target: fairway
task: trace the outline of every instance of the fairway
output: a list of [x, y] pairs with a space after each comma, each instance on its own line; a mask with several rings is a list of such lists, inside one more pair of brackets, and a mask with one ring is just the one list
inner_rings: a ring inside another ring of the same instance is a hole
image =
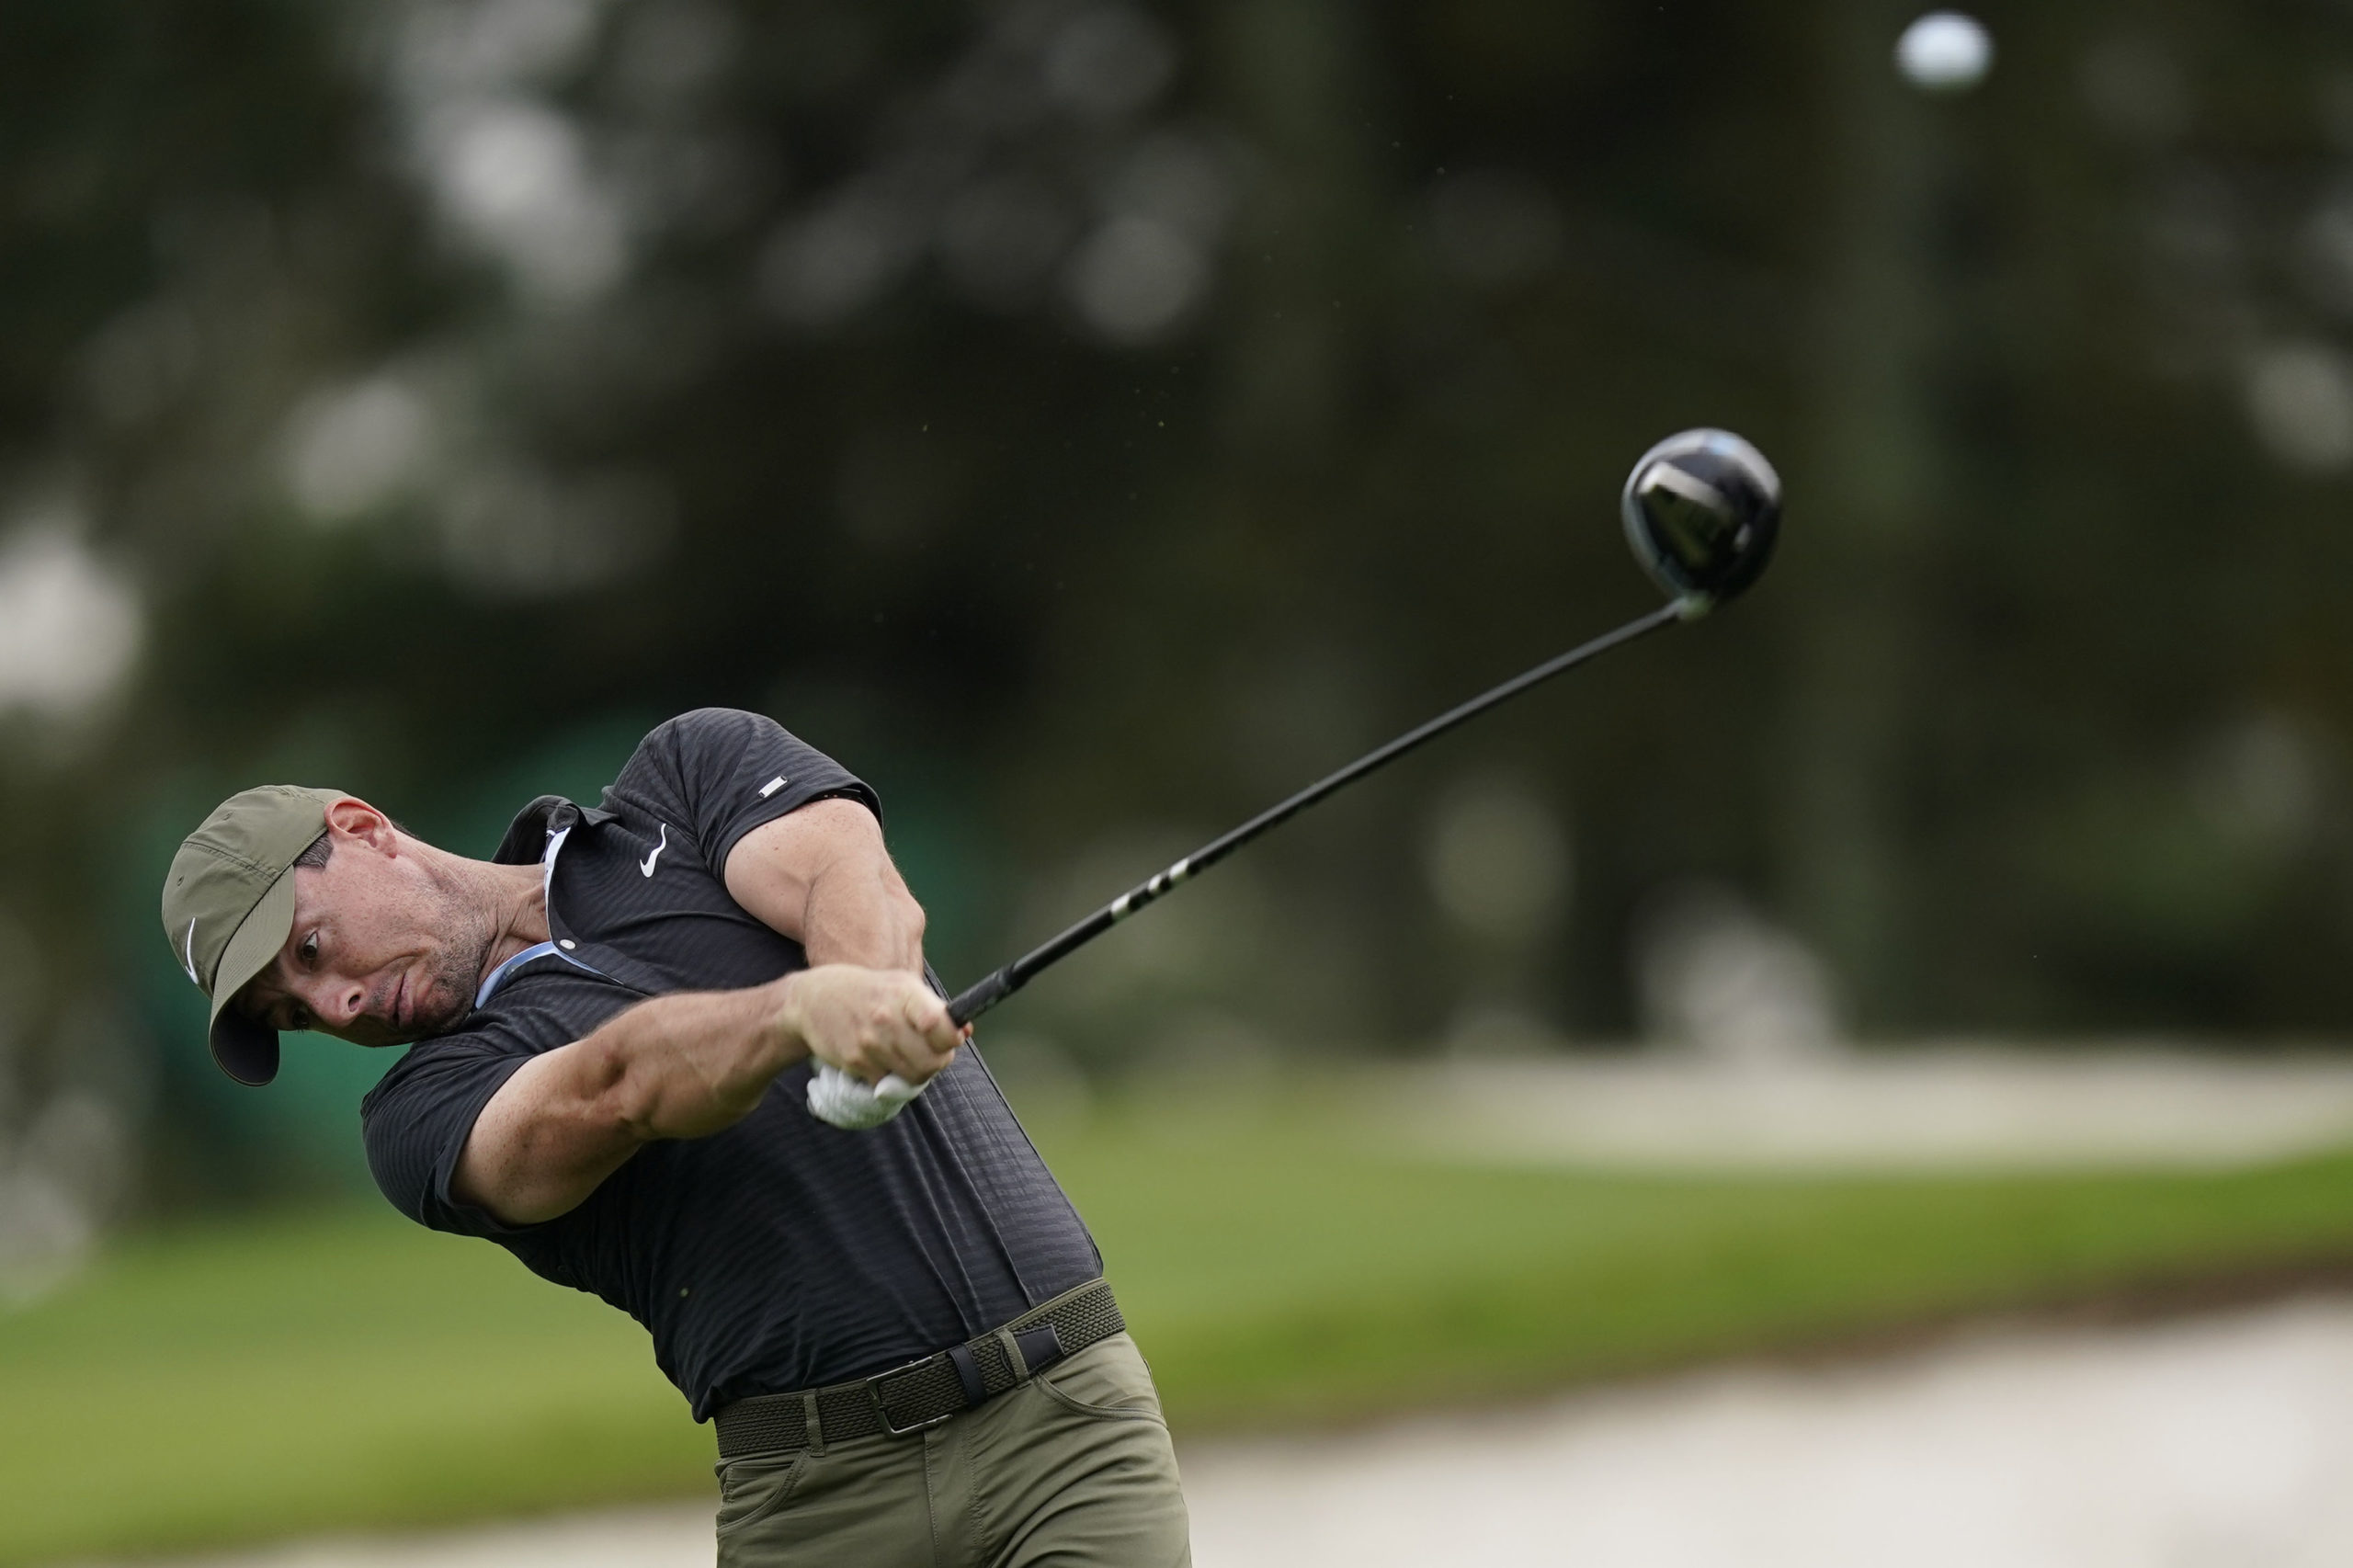
[[[1188, 1431], [1346, 1418], [1431, 1403], [1521, 1397], [1583, 1380], [1775, 1347], [1819, 1345], [1952, 1314], [2083, 1297], [2170, 1278], [2353, 1257], [2353, 1156], [2230, 1174], [1948, 1179], [1702, 1179], [1449, 1167], [1378, 1153], [1359, 1132], [1202, 1109], [1047, 1129], [1040, 1140], [1091, 1223], [1178, 1426]], [[643, 1335], [601, 1302], [538, 1281], [495, 1247], [425, 1233], [381, 1210], [361, 1208], [131, 1241], [68, 1290], [0, 1319], [0, 1563], [185, 1547], [353, 1527], [404, 1526], [710, 1490], [710, 1440], [653, 1367]]]

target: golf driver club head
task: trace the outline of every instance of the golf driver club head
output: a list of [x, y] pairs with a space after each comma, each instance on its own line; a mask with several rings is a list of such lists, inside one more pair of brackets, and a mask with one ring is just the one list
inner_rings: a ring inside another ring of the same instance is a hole
[[1776, 546], [1782, 489], [1774, 468], [1756, 447], [1731, 432], [1706, 428], [1683, 431], [1654, 445], [1633, 467], [1620, 501], [1627, 540], [1645, 571], [1691, 619], [1747, 589], [1764, 571]]

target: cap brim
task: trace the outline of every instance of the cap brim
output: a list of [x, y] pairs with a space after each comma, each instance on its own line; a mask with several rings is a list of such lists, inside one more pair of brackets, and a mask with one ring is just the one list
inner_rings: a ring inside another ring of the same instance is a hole
[[247, 1017], [232, 1004], [238, 992], [273, 963], [291, 927], [296, 895], [290, 869], [270, 886], [230, 938], [216, 971], [212, 991], [209, 1042], [215, 1063], [233, 1080], [248, 1086], [262, 1086], [275, 1079], [280, 1058], [278, 1031]]

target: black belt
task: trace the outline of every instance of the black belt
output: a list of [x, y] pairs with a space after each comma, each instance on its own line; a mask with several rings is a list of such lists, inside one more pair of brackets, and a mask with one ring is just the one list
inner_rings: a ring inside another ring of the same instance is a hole
[[1030, 1310], [995, 1331], [872, 1377], [798, 1392], [752, 1396], [731, 1403], [714, 1417], [721, 1459], [811, 1447], [813, 1441], [828, 1444], [884, 1433], [899, 1437], [925, 1429], [1013, 1388], [1047, 1366], [1125, 1330], [1124, 1321], [1108, 1283], [1098, 1278]]

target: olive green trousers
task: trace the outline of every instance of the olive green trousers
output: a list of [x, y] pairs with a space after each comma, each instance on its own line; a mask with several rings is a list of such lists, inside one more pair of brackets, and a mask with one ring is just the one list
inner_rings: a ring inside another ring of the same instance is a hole
[[745, 1455], [718, 1465], [722, 1500], [717, 1520], [719, 1568], [1189, 1568], [1188, 1525], [1171, 1444], [1148, 1369], [1130, 1335], [1120, 1334], [1084, 1349], [1005, 1393], [920, 1433], [867, 1437], [803, 1450]]

